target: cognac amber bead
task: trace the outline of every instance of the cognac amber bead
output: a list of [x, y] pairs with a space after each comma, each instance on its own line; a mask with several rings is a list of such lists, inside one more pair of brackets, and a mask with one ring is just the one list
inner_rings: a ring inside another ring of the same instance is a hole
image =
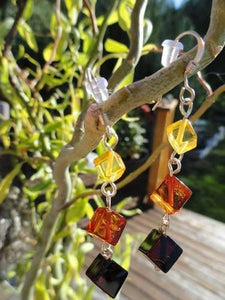
[[112, 211], [105, 207], [101, 207], [96, 210], [87, 227], [87, 232], [94, 236], [99, 238], [105, 242], [106, 242], [114, 246], [116, 245], [119, 239], [126, 224], [126, 218], [119, 214], [113, 211]]
[[96, 168], [99, 177], [102, 181], [109, 182], [113, 182], [119, 179], [123, 174], [125, 170], [125, 166], [122, 159], [119, 154], [113, 151], [107, 151], [107, 152], [98, 157], [94, 160], [94, 164]]
[[197, 136], [194, 130], [190, 121], [186, 119], [184, 119], [171, 124], [167, 127], [167, 131], [168, 139], [170, 143], [173, 148], [178, 154], [182, 154], [186, 152], [191, 150], [197, 146]]
[[184, 206], [184, 204], [188, 201], [192, 194], [192, 191], [182, 182], [177, 178], [174, 176], [167, 175], [165, 179], [154, 192], [150, 195], [150, 199], [155, 203], [159, 205], [166, 213], [171, 214], [172, 214], [180, 210], [180, 208]]

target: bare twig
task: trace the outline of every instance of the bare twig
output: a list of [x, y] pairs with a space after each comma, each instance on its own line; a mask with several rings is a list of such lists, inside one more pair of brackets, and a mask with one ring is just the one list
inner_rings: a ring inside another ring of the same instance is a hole
[[5, 39], [5, 43], [3, 52], [3, 56], [7, 57], [12, 45], [12, 43], [17, 31], [17, 27], [25, 9], [27, 2], [27, 0], [22, 0], [24, 1], [19, 1], [19, 7], [13, 24]]
[[111, 0], [107, 13], [105, 15], [103, 22], [101, 26], [95, 43], [89, 60], [86, 66], [86, 71], [87, 69], [87, 68], [92, 67], [93, 63], [94, 63], [101, 52], [102, 50], [102, 43], [105, 33], [107, 27], [107, 23], [110, 15], [111, 15], [112, 11], [115, 10], [118, 4], [119, 0]]
[[134, 8], [132, 12], [131, 20], [130, 41], [130, 48], [128, 54], [126, 58], [118, 69], [112, 75], [109, 80], [109, 88], [110, 90], [114, 90], [119, 83], [125, 78], [136, 65], [139, 60], [140, 57], [143, 44], [143, 21], [146, 7], [147, 3], [147, 0], [136, 0], [136, 2]]
[[99, 190], [90, 190], [80, 193], [77, 195], [71, 200], [63, 205], [59, 210], [59, 212], [63, 210], [68, 208], [75, 203], [78, 199], [83, 198], [90, 196], [97, 195], [101, 195], [101, 191]]
[[98, 33], [98, 29], [96, 19], [95, 13], [92, 7], [91, 6], [90, 2], [87, 0], [83, 0], [84, 5], [85, 5], [89, 12], [92, 26], [93, 34], [95, 37]]
[[224, 91], [225, 93], [225, 85], [223, 85], [221, 86], [215, 90], [212, 94], [208, 96], [199, 109], [190, 117], [190, 121], [193, 123], [197, 121], [211, 106]]

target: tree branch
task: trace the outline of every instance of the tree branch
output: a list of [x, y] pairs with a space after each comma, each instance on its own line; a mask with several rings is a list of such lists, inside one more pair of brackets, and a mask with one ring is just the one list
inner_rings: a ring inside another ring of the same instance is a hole
[[5, 39], [5, 43], [3, 52], [3, 56], [6, 57], [7, 57], [12, 45], [12, 42], [15, 36], [17, 31], [17, 27], [25, 9], [27, 2], [27, 0], [22, 0], [24, 1], [20, 1], [18, 5], [19, 5], [19, 7], [13, 24]]
[[136, 0], [136, 2], [134, 8], [132, 12], [131, 20], [130, 41], [130, 48], [128, 54], [126, 58], [118, 69], [112, 75], [109, 80], [109, 84], [108, 87], [110, 90], [114, 90], [119, 83], [125, 78], [136, 65], [139, 60], [140, 57], [143, 44], [143, 21], [146, 8], [147, 4], [147, 0]]
[[[44, 222], [43, 229], [42, 238], [39, 243], [30, 269], [27, 274], [22, 293], [22, 300], [30, 299], [32, 287], [42, 260], [49, 248], [56, 225], [59, 219], [58, 210], [69, 200], [71, 188], [71, 183], [69, 175], [69, 168], [70, 164], [84, 157], [98, 145], [106, 128], [99, 122], [99, 108], [93, 103], [87, 110], [87, 112], [82, 122], [82, 128], [85, 130], [80, 130], [81, 126], [75, 129], [75, 134], [79, 134], [78, 138], [73, 138], [73, 144], [69, 143], [61, 152], [56, 162], [54, 170], [54, 175], [59, 188], [59, 192], [51, 210], [46, 217]], [[183, 75], [187, 64], [195, 55], [196, 49], [194, 49], [183, 55], [175, 62], [168, 67], [160, 70], [151, 76], [125, 87], [109, 97], [108, 101], [104, 102], [100, 107], [107, 115], [111, 126], [132, 109], [145, 103], [152, 103], [153, 100], [166, 93], [183, 81]], [[214, 60], [224, 46], [225, 34], [225, 4], [224, 0], [214, 0], [212, 8], [210, 27], [205, 38], [206, 46], [205, 53], [199, 65], [198, 70], [202, 69]]]

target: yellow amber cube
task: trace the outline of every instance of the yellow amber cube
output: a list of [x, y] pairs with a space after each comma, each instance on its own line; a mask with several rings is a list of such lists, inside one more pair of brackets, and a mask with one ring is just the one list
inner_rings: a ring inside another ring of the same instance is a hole
[[171, 124], [167, 127], [167, 131], [168, 139], [170, 143], [173, 148], [178, 154], [182, 154], [186, 152], [191, 150], [197, 146], [197, 136], [194, 130], [190, 121], [186, 119], [184, 119]]
[[94, 164], [95, 166], [100, 180], [107, 182], [113, 182], [119, 179], [123, 174], [125, 170], [125, 166], [122, 159], [119, 154], [113, 151], [109, 151], [94, 159]]

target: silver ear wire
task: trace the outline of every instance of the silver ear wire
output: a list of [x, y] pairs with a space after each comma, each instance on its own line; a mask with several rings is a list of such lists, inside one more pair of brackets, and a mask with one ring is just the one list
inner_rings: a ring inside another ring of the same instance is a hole
[[203, 55], [205, 46], [205, 42], [197, 32], [193, 31], [189, 30], [191, 31], [186, 31], [178, 35], [175, 40], [165, 40], [162, 44], [163, 48], [162, 57], [161, 61], [162, 65], [166, 67], [173, 62], [178, 58], [179, 54], [183, 49], [183, 44], [179, 41], [183, 36], [187, 35], [191, 35], [195, 37], [197, 41], [197, 51], [196, 55], [194, 59], [190, 61], [186, 68], [186, 74], [193, 73], [196, 69]]
[[188, 74], [192, 73], [196, 70], [199, 63], [203, 55], [205, 47], [205, 43], [203, 39], [201, 37], [197, 32], [193, 31], [189, 30], [191, 31], [186, 31], [178, 35], [175, 40], [176, 42], [180, 42], [179, 41], [182, 37], [186, 35], [190, 35], [194, 36], [197, 41], [197, 52], [195, 58], [188, 63], [190, 64], [187, 65], [185, 73]]

